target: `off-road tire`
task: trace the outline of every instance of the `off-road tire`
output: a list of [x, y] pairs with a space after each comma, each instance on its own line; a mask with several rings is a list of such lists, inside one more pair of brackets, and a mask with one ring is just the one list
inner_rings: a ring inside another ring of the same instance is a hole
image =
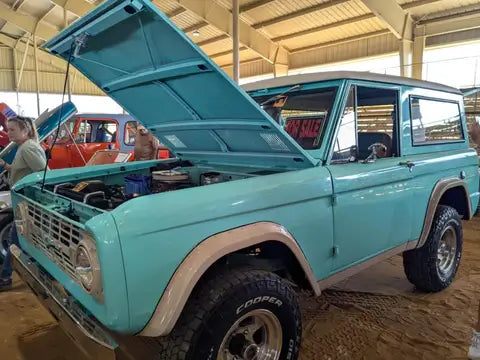
[[[425, 244], [420, 248], [408, 251], [403, 254], [403, 261], [405, 273], [408, 280], [420, 290], [427, 292], [437, 292], [442, 290], [449, 286], [454, 279], [460, 263], [462, 251], [463, 236], [461, 218], [455, 209], [449, 206], [439, 205], [436, 211], [429, 235]], [[437, 262], [437, 253], [440, 245], [441, 237], [444, 232], [450, 225], [456, 233], [456, 251], [452, 269], [447, 276], [442, 276], [439, 270], [439, 266]]]
[[282, 345], [279, 360], [294, 360], [298, 358], [302, 333], [300, 311], [296, 295], [292, 288], [280, 277], [268, 271], [237, 268], [232, 270], [216, 271], [217, 274], [205, 280], [195, 289], [173, 331], [169, 336], [158, 338], [161, 346], [161, 351], [156, 360], [216, 360], [220, 346], [229, 329], [242, 317], [254, 310], [259, 309], [267, 310], [274, 314], [280, 322], [282, 330]]
[[0, 213], [0, 265], [2, 265], [4, 261], [5, 254], [5, 250], [7, 249], [10, 244], [10, 230], [13, 225], [13, 213], [10, 212]]

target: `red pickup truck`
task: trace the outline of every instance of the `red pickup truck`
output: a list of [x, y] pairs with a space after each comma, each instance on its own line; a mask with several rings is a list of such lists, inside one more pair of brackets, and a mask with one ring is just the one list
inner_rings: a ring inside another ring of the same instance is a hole
[[7, 134], [7, 127], [6, 123], [9, 118], [14, 117], [17, 115], [8, 105], [4, 103], [0, 103], [0, 150], [4, 148], [8, 145], [10, 141]]

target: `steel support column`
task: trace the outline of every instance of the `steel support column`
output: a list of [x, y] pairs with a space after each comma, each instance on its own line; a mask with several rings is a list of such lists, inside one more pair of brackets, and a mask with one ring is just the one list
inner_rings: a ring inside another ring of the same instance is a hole
[[412, 41], [406, 40], [400, 40], [399, 43], [400, 70], [401, 76], [408, 77], [412, 77], [412, 61], [413, 45]]
[[36, 89], [37, 105], [37, 111], [39, 117], [40, 115], [40, 104], [39, 85], [39, 76], [38, 65], [37, 46], [36, 35], [34, 32], [33, 37], [34, 55], [35, 75], [35, 85]]
[[413, 44], [413, 48], [412, 71], [412, 77], [416, 79], [422, 80], [423, 74], [423, 57], [425, 46], [425, 36], [415, 36]]
[[24, 57], [23, 55], [22, 63], [18, 77], [16, 86], [17, 90], [18, 93], [19, 89], [21, 82], [23, 74], [25, 64], [28, 51], [29, 43], [31, 38], [30, 36], [27, 40], [25, 48]]
[[[68, 81], [67, 85], [68, 95], [68, 101], [72, 102], [71, 101], [71, 91], [72, 87], [70, 77], [68, 73]], [[63, 18], [64, 22], [63, 27], [64, 29], [67, 28], [68, 24], [67, 11], [64, 7], [63, 10]]]
[[232, 5], [232, 12], [233, 20], [232, 27], [233, 49], [233, 78], [238, 85], [239, 81], [240, 75], [239, 46], [239, 0], [233, 0]]

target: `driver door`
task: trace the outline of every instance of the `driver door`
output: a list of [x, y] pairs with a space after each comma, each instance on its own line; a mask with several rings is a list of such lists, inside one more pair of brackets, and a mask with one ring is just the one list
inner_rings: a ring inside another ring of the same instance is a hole
[[[412, 175], [408, 167], [401, 164], [399, 138], [398, 104], [399, 100], [399, 90], [388, 86], [384, 87], [352, 86], [332, 150], [332, 158], [328, 166], [333, 181], [334, 201], [334, 251], [335, 255], [332, 272], [335, 273], [408, 241], [411, 231], [411, 210], [413, 198], [410, 183]], [[363, 161], [372, 153], [367, 149], [375, 143], [380, 143], [378, 152], [381, 157], [367, 162]]]

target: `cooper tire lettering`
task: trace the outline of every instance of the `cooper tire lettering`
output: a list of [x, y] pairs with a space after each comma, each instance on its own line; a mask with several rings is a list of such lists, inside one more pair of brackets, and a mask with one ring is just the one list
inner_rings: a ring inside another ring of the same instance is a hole
[[294, 348], [295, 341], [292, 339], [290, 339], [288, 345], [288, 351], [286, 356], [286, 360], [291, 360]]
[[272, 296], [259, 296], [248, 300], [237, 308], [236, 313], [237, 315], [244, 310], [248, 309], [250, 306], [258, 304], [263, 302], [267, 302], [276, 305], [280, 308], [283, 304], [283, 302], [277, 298]]

